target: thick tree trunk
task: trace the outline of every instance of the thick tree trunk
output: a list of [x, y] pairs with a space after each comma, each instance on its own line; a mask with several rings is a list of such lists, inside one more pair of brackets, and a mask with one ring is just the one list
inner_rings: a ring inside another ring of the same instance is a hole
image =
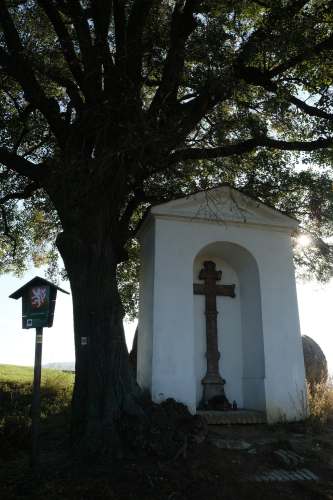
[[135, 374], [137, 370], [137, 359], [138, 339], [138, 325], [136, 328], [131, 351], [129, 354], [129, 359], [131, 366], [134, 371]]
[[117, 287], [116, 271], [117, 265], [117, 257], [110, 236], [95, 239], [87, 238], [82, 239], [72, 234], [64, 232], [58, 237], [57, 244], [64, 261], [70, 280], [73, 302], [76, 358], [76, 373], [72, 407], [72, 437], [75, 443], [79, 443], [89, 452], [113, 452], [119, 449], [120, 444], [117, 429], [117, 425], [123, 412], [130, 414], [140, 412], [138, 401], [140, 391], [135, 381], [133, 372], [130, 367], [123, 326], [123, 309]]

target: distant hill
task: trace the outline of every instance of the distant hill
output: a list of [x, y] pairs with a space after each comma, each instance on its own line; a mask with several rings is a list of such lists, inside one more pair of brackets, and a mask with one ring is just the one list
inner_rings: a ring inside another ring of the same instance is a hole
[[43, 368], [47, 368], [59, 370], [65, 370], [74, 371], [75, 369], [75, 362], [73, 361], [71, 362], [58, 362], [48, 363], [44, 365], [43, 364]]

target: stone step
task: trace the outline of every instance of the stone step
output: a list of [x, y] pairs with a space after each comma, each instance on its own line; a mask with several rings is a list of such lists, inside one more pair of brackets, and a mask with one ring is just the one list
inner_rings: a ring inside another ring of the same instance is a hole
[[205, 419], [208, 425], [219, 425], [242, 424], [266, 424], [266, 417], [265, 412], [258, 411], [254, 410], [246, 410], [238, 409], [240, 410], [226, 411], [197, 411], [198, 415]]
[[318, 481], [319, 477], [307, 468], [301, 468], [303, 469], [289, 470], [281, 469], [267, 470], [248, 479], [249, 481], [262, 482], [288, 481]]

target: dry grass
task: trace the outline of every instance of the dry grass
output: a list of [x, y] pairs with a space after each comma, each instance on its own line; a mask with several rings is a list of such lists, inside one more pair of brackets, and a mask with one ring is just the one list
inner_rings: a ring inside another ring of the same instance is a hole
[[333, 419], [333, 379], [331, 376], [327, 381], [323, 381], [319, 383], [310, 386], [308, 383], [308, 393], [309, 415], [309, 419], [310, 423], [320, 427], [326, 424], [328, 420]]

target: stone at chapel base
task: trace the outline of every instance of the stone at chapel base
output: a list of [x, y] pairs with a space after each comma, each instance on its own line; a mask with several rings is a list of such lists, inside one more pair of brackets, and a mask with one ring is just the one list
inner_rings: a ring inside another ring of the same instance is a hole
[[302, 338], [303, 349], [304, 359], [305, 366], [306, 378], [308, 382], [312, 386], [321, 382], [326, 382], [328, 374], [326, 357], [320, 347], [311, 337], [304, 335]]

